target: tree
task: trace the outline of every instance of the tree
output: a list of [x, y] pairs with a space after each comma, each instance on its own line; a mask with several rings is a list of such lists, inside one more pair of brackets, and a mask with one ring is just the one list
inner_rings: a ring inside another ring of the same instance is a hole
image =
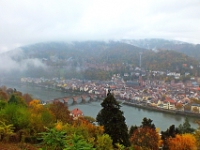
[[18, 103], [16, 98], [15, 95], [12, 95], [10, 99], [9, 98], [8, 103], [12, 103], [17, 104]]
[[182, 124], [179, 125], [178, 130], [181, 131], [179, 132], [183, 134], [186, 133], [192, 133], [196, 130], [192, 128], [191, 127], [191, 126], [189, 122], [188, 117], [186, 117], [184, 122], [182, 126]]
[[132, 135], [130, 139], [132, 145], [133, 144], [135, 146], [145, 150], [149, 149], [150, 150], [150, 149], [154, 150], [158, 150], [159, 146], [159, 143], [160, 139], [159, 135], [156, 130], [147, 126], [146, 127], [142, 127], [135, 130]]
[[183, 107], [184, 106], [180, 103], [177, 103], [175, 107], [176, 107], [177, 110], [181, 110]]
[[178, 134], [173, 138], [169, 138], [167, 141], [169, 149], [170, 150], [197, 150], [196, 140], [194, 136], [195, 135], [189, 134], [184, 134], [180, 135]]
[[31, 115], [30, 120], [30, 128], [36, 132], [40, 132], [44, 131], [44, 127], [50, 127], [54, 122], [55, 124], [55, 117], [52, 113], [48, 108], [41, 104], [39, 100], [35, 99], [36, 100], [32, 100], [29, 104], [29, 111]]
[[172, 125], [169, 127], [170, 128], [165, 131], [161, 131], [161, 135], [162, 133], [161, 138], [163, 141], [163, 150], [168, 150], [168, 145], [167, 141], [169, 138], [173, 138], [177, 135], [176, 134], [180, 133], [178, 129], [174, 127], [176, 126], [174, 125]]
[[198, 126], [197, 131], [196, 129], [194, 135], [197, 141], [197, 146], [200, 147], [200, 121], [195, 122], [199, 125]]
[[117, 143], [125, 145], [123, 146], [128, 146], [130, 145], [128, 133], [128, 129], [126, 124], [125, 123], [125, 116], [124, 118], [123, 113], [120, 109], [120, 107], [121, 107], [112, 94], [108, 93], [107, 97], [104, 100], [101, 104], [102, 108], [103, 107], [98, 114], [96, 119], [99, 125], [103, 125], [104, 127], [104, 133], [108, 134], [112, 139], [113, 141], [113, 145], [115, 145]]
[[108, 134], [104, 134], [102, 135], [100, 137], [100, 134], [97, 138], [96, 146], [96, 150], [107, 150], [105, 149], [109, 150], [113, 150], [112, 141], [112, 140]]
[[5, 137], [5, 139], [8, 143], [9, 136], [13, 134], [14, 132], [14, 128], [12, 124], [7, 125], [5, 122], [1, 121], [0, 122], [0, 142], [2, 139], [3, 141]]
[[45, 132], [40, 133], [42, 142], [45, 148], [45, 149], [54, 150], [63, 150], [64, 146], [65, 148], [66, 142], [66, 132], [57, 130], [53, 128], [50, 129], [46, 128], [48, 130]]
[[22, 96], [16, 93], [14, 94], [12, 94], [12, 95], [8, 101], [9, 104], [15, 104], [20, 105], [27, 106]]
[[7, 101], [8, 100], [8, 96], [7, 93], [1, 90], [0, 91], [0, 100]]
[[8, 103], [2, 100], [0, 100], [0, 111], [6, 107], [7, 104]]
[[93, 146], [85, 141], [83, 137], [75, 134], [75, 132], [72, 136], [68, 137], [67, 142], [66, 140], [67, 145], [66, 143], [66, 148], [63, 149], [65, 150], [82, 150], [80, 149], [85, 150], [94, 150]]
[[83, 118], [90, 122], [91, 123], [97, 122], [96, 121], [96, 119], [92, 118], [94, 117], [88, 116], [83, 116]]
[[63, 122], [64, 123], [69, 123], [72, 119], [70, 115], [70, 110], [69, 112], [68, 108], [64, 103], [60, 102], [53, 102], [53, 103], [49, 105], [49, 109], [55, 116], [56, 120], [59, 120]]
[[129, 137], [131, 137], [134, 132], [134, 131], [138, 129], [139, 128], [135, 125], [136, 126], [131, 126], [129, 132]]
[[0, 116], [0, 117], [2, 120], [6, 120], [6, 123], [13, 124], [13, 125], [15, 129], [15, 131], [19, 131], [21, 129], [28, 128], [30, 121], [30, 113], [28, 111], [27, 107], [26, 107], [19, 105], [17, 105], [12, 103], [8, 105], [6, 105], [6, 107], [1, 111]]
[[144, 118], [143, 119], [141, 127], [147, 127], [151, 128], [155, 130], [156, 128], [154, 124], [152, 124], [152, 121], [154, 120], [148, 119], [146, 117]]
[[23, 95], [23, 97], [27, 105], [29, 105], [29, 103], [33, 100], [31, 96], [32, 95], [30, 95], [27, 93]]

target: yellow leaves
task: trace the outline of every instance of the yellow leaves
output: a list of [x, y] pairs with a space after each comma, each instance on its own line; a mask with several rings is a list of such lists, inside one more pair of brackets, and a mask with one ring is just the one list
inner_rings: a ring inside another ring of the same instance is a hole
[[63, 129], [63, 123], [61, 121], [57, 121], [56, 126], [55, 124], [55, 129], [59, 131]]
[[29, 103], [29, 110], [31, 114], [30, 125], [31, 123], [31, 128], [32, 128], [37, 131], [41, 131], [40, 132], [44, 130], [44, 126], [51, 126], [51, 122], [52, 124], [54, 120], [55, 122], [54, 116], [50, 110], [49, 111], [48, 107], [44, 107], [40, 102], [40, 100], [35, 99], [33, 100]]
[[177, 150], [175, 149], [180, 150], [195, 150], [197, 149], [196, 140], [194, 136], [195, 135], [189, 134], [183, 134], [181, 135], [177, 134], [175, 138], [169, 138], [167, 142], [169, 147], [169, 150]]
[[88, 120], [82, 119], [80, 123], [80, 124], [83, 128], [87, 129], [89, 133], [93, 136], [98, 134], [99, 135], [103, 134], [104, 130], [102, 126], [96, 126], [87, 121]]
[[30, 108], [32, 108], [32, 111], [37, 112], [43, 109], [44, 106], [40, 103], [40, 100], [35, 99], [33, 100], [29, 103]]
[[33, 100], [29, 103], [29, 106], [34, 107], [39, 104], [40, 104], [40, 100], [35, 99]]

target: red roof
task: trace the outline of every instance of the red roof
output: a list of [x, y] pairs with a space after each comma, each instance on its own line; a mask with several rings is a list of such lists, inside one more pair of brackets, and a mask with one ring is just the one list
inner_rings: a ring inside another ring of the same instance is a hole
[[166, 102], [170, 102], [172, 104], [176, 103], [176, 101], [168, 97], [166, 97], [164, 101], [166, 104]]
[[83, 113], [80, 109], [76, 108], [72, 110], [71, 113], [73, 116], [73, 117], [82, 116], [83, 114]]
[[195, 89], [199, 91], [200, 91], [200, 87], [198, 88]]

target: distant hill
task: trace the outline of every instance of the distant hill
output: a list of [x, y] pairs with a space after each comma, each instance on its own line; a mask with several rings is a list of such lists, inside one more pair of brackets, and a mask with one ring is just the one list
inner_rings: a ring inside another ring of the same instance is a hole
[[138, 47], [144, 48], [153, 50], [152, 49], [156, 51], [157, 50], [172, 50], [183, 53], [187, 55], [196, 58], [199, 62], [200, 60], [200, 44], [194, 44], [178, 41], [173, 40], [157, 39], [150, 39], [132, 40], [127, 40], [123, 39], [125, 40], [121, 40], [122, 42], [137, 46]]
[[[167, 70], [181, 72], [191, 72], [196, 73], [190, 69], [190, 66], [195, 67], [194, 68], [198, 66], [198, 61], [194, 58], [186, 55], [176, 51], [162, 50], [160, 49], [159, 51], [149, 50], [156, 44], [150, 45], [150, 49], [140, 48], [135, 45], [145, 48], [147, 43], [144, 42], [142, 47], [140, 42], [134, 44], [134, 41], [111, 41], [107, 42], [101, 41], [92, 41], [76, 42], [69, 42], [71, 43], [63, 42], [57, 42], [39, 43], [32, 45], [24, 46], [18, 49], [3, 55], [12, 54], [12, 59], [8, 57], [5, 58], [5, 64], [10, 64], [10, 70], [16, 71], [11, 75], [20, 76], [24, 76], [39, 77], [43, 76], [50, 77], [61, 77], [70, 78], [74, 77], [78, 78], [95, 79], [105, 80], [110, 78], [113, 73], [120, 73], [133, 72], [135, 67], [139, 66], [139, 53], [142, 53], [142, 67], [149, 70], [160, 70], [165, 71]], [[1, 71], [0, 67], [0, 71], [5, 73], [5, 69]], [[163, 42], [162, 42], [159, 42], [161, 47]]]
[[[147, 51], [143, 54], [143, 65], [148, 69], [152, 70], [156, 70], [167, 71], [167, 70], [172, 71], [179, 72], [183, 74], [186, 72], [193, 72], [193, 74], [197, 71], [198, 61], [195, 59], [186, 55], [185, 54], [170, 50], [162, 50], [158, 52], [155, 52], [151, 50]], [[196, 69], [191, 69], [191, 68], [195, 68]]]
[[41, 58], [45, 58], [49, 59], [51, 56], [55, 56], [61, 59], [67, 59], [71, 57], [71, 58], [76, 59], [85, 59], [90, 60], [92, 59], [98, 61], [98, 59], [110, 62], [111, 61], [120, 61], [125, 60], [129, 57], [135, 57], [136, 53], [138, 53], [141, 51], [145, 51], [145, 49], [144, 48], [140, 48], [126, 43], [117, 42], [113, 41], [106, 42], [100, 41], [86, 41], [84, 42], [70, 42], [72, 43], [60, 42], [40, 43], [32, 45], [21, 47], [22, 51], [23, 50], [27, 57]]

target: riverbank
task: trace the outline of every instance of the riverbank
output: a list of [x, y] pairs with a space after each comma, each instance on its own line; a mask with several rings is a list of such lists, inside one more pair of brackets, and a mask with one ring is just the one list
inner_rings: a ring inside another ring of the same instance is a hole
[[[200, 119], [200, 114], [196, 114], [196, 113], [180, 111], [172, 110], [163, 109], [156, 107], [149, 106], [145, 105], [139, 104], [134, 103], [123, 100], [119, 100], [119, 102], [123, 103], [125, 105], [134, 107], [148, 110], [157, 112], [161, 112], [169, 114], [182, 116], [185, 117], [185, 116], [194, 117], [198, 119]], [[69, 89], [69, 90], [64, 89], [56, 87], [40, 85], [32, 83], [25, 84], [20, 82], [14, 81], [16, 82], [11, 81], [13, 82], [10, 81], [10, 83], [14, 84], [23, 85], [27, 85], [33, 87], [39, 87], [44, 89], [47, 90], [47, 89], [52, 91], [56, 91], [60, 92], [64, 94], [69, 94], [73, 96], [77, 95], [88, 94], [87, 92], [72, 90]], [[50, 95], [48, 96], [51, 97], [52, 97], [51, 93], [53, 92], [51, 92], [46, 94]], [[49, 100], [51, 99], [53, 98], [49, 98]], [[117, 98], [116, 98], [117, 100], [119, 99]], [[104, 99], [103, 97], [102, 100]]]
[[[134, 106], [129, 106], [124, 104], [125, 100], [124, 100], [117, 98], [115, 99], [119, 100], [122, 106], [121, 109], [124, 113], [125, 119], [126, 117], [126, 122], [129, 127], [133, 125], [137, 125], [137, 126], [141, 125], [142, 120], [144, 117], [152, 119], [156, 127], [160, 128], [161, 131], [164, 131], [172, 125], [178, 126], [182, 123], [183, 123], [185, 118], [184, 115], [178, 115], [170, 113], [159, 112], [155, 110], [152, 110]], [[8, 83], [4, 82], [4, 83], [0, 85], [6, 85], [7, 88], [15, 88], [23, 93], [28, 93], [33, 96], [33, 98], [42, 100], [43, 101], [55, 99], [59, 97], [63, 97], [72, 96], [77, 93], [70, 94], [70, 92], [63, 92], [59, 90], [55, 90], [31, 85], [20, 84], [16, 84], [16, 82], [10, 82]], [[104, 99], [106, 97], [102, 97], [104, 98], [97, 99], [88, 103], [82, 104], [84, 103], [78, 103], [75, 105], [71, 105], [69, 106], [69, 110], [73, 110], [74, 108], [78, 108], [84, 112], [84, 115], [89, 116], [96, 118], [97, 115], [102, 108], [101, 103]], [[190, 123], [193, 128], [197, 128], [198, 127], [196, 123], [195, 122], [196, 118], [190, 117], [189, 116]]]
[[163, 109], [156, 107], [148, 106], [140, 105], [133, 103], [125, 101], [124, 102], [123, 104], [128, 106], [132, 106], [135, 107], [149, 110], [153, 111], [166, 113], [175, 115], [179, 115], [187, 117], [189, 116], [190, 117], [194, 117], [198, 119], [200, 119], [200, 114], [181, 111], [173, 110]]

